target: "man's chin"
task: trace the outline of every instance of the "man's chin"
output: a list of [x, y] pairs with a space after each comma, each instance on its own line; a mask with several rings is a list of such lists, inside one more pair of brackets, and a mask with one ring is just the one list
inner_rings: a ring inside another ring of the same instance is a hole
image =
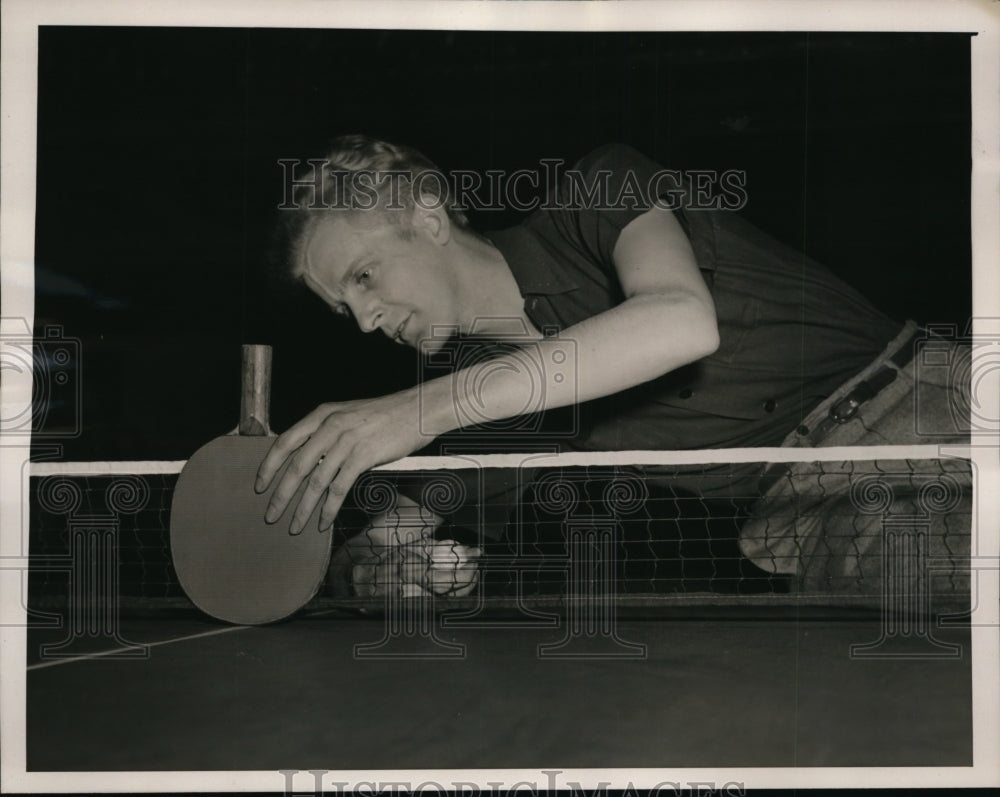
[[447, 346], [452, 345], [460, 338], [455, 332], [450, 334], [443, 330], [436, 330], [434, 334], [423, 336], [412, 345], [423, 355], [430, 355], [439, 352]]

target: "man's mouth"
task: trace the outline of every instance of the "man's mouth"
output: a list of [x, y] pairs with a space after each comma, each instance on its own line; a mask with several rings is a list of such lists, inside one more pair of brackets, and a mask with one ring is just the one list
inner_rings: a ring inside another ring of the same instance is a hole
[[405, 331], [412, 314], [407, 316], [406, 316], [396, 329], [392, 339], [395, 342], [401, 344], [406, 344], [407, 342], [403, 337]]

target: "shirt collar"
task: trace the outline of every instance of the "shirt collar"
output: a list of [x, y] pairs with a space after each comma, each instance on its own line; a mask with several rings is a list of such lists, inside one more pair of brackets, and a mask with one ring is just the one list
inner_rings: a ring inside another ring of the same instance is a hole
[[521, 226], [489, 233], [485, 236], [493, 243], [502, 254], [516, 281], [522, 296], [537, 295], [555, 295], [569, 292], [578, 288], [577, 284], [553, 262], [552, 256], [537, 237]]

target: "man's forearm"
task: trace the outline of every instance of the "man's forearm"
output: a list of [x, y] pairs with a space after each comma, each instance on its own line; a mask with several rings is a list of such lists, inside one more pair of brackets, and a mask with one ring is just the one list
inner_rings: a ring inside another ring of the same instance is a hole
[[403, 495], [397, 492], [394, 508], [372, 518], [369, 524], [363, 532], [369, 539], [387, 546], [405, 545], [431, 536], [443, 520], [440, 516]]
[[548, 410], [601, 397], [641, 384], [712, 353], [719, 346], [714, 310], [698, 298], [683, 294], [668, 295], [652, 294], [635, 296], [613, 309], [568, 328], [559, 337], [542, 339], [523, 346], [518, 353], [499, 356], [421, 385], [421, 428], [437, 436], [473, 423], [497, 421], [528, 412]]

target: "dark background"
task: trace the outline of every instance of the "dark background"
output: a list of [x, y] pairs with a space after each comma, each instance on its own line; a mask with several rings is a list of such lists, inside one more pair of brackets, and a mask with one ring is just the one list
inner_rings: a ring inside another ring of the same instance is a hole
[[[269, 275], [266, 247], [283, 182], [277, 159], [320, 157], [328, 137], [360, 131], [415, 145], [446, 170], [538, 168], [540, 158], [576, 159], [601, 143], [625, 141], [674, 169], [744, 169], [750, 201], [743, 214], [760, 227], [830, 266], [893, 318], [965, 326], [971, 312], [969, 35], [956, 34], [732, 34], [534, 33], [62, 27], [40, 29], [36, 254], [36, 330], [52, 326], [81, 343], [62, 411], [68, 436], [60, 436], [58, 412], [49, 417], [48, 439], [62, 444], [65, 459], [182, 459], [238, 421], [239, 344], [264, 341], [275, 346], [272, 424], [279, 432], [320, 402], [378, 394], [416, 381], [417, 357], [378, 336], [363, 336], [306, 293], [285, 292]], [[516, 212], [472, 214], [480, 229], [498, 228], [518, 221]]]

